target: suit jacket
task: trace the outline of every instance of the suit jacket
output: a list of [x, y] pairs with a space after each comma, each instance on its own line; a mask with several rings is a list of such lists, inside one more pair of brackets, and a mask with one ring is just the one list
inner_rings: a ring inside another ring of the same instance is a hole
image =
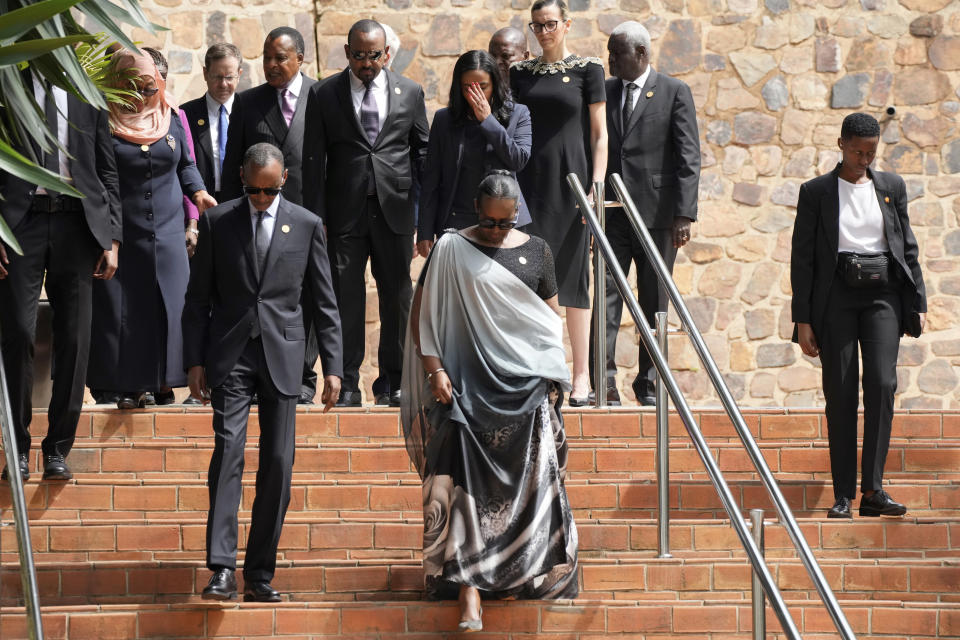
[[[119, 182], [112, 138], [109, 127], [107, 110], [99, 110], [68, 93], [67, 117], [69, 128], [67, 149], [72, 158], [68, 159], [74, 187], [85, 196], [81, 201], [87, 225], [100, 247], [106, 250], [111, 249], [113, 240], [122, 241], [122, 214], [120, 205]], [[9, 227], [15, 228], [31, 208], [37, 186], [4, 171], [0, 170], [0, 195], [4, 199], [0, 205], [0, 212]]]
[[606, 81], [607, 128], [609, 140], [607, 175], [619, 172], [648, 229], [671, 227], [675, 217], [697, 218], [698, 187], [701, 161], [695, 107], [691, 91], [683, 81], [658, 73], [652, 67], [628, 123], [622, 123], [622, 108], [623, 82], [615, 76]]
[[[838, 165], [834, 170], [805, 183], [800, 187], [791, 253], [792, 318], [795, 323], [810, 323], [816, 336], [821, 336], [826, 321], [826, 308], [838, 261], [839, 222]], [[911, 312], [926, 312], [925, 287], [918, 259], [918, 246], [909, 222], [905, 182], [897, 174], [868, 170], [868, 175], [873, 181], [884, 222], [884, 229], [891, 253], [901, 276], [901, 306], [904, 318]], [[793, 339], [797, 340], [796, 327]]]
[[[431, 239], [439, 235], [447, 226], [446, 221], [450, 214], [458, 187], [463, 153], [477, 153], [474, 149], [464, 150], [464, 127], [453, 123], [447, 108], [436, 111], [430, 132], [419, 204], [418, 239]], [[484, 157], [486, 170], [507, 169], [516, 177], [516, 173], [523, 169], [529, 159], [532, 143], [532, 133], [529, 109], [525, 105], [515, 104], [506, 128], [491, 115], [479, 125], [487, 143]], [[521, 193], [518, 217], [518, 226], [528, 225], [532, 218]]]
[[388, 99], [387, 115], [373, 144], [368, 139], [353, 108], [349, 74], [348, 69], [313, 87], [309, 94], [304, 141], [304, 205], [322, 218], [332, 233], [348, 232], [364, 209], [370, 172], [373, 172], [378, 199], [387, 224], [396, 234], [413, 234], [415, 222], [416, 183], [422, 173], [428, 138], [428, 126], [422, 88], [416, 83], [385, 69]]
[[287, 395], [299, 395], [306, 342], [302, 304], [311, 306], [324, 375], [342, 376], [342, 347], [339, 314], [334, 295], [323, 227], [317, 217], [303, 208], [281, 199], [262, 277], [256, 273], [253, 225], [247, 198], [240, 198], [218, 205], [200, 217], [197, 249], [193, 259], [182, 319], [185, 369], [198, 365], [205, 366], [207, 383], [211, 387], [220, 386], [236, 364], [246, 345], [257, 313], [259, 318], [264, 354], [272, 381], [280, 392]]
[[182, 104], [180, 108], [187, 118], [191, 135], [194, 143], [195, 160], [197, 168], [200, 173], [208, 192], [216, 198], [220, 198], [220, 193], [215, 193], [215, 159], [210, 132], [210, 125], [206, 99], [206, 94], [200, 97]]
[[303, 82], [293, 118], [288, 128], [280, 109], [277, 89], [265, 83], [236, 95], [231, 114], [221, 180], [221, 191], [223, 198], [230, 199], [242, 196], [242, 184], [240, 176], [243, 155], [250, 146], [262, 142], [268, 142], [278, 147], [283, 153], [288, 176], [282, 192], [285, 199], [296, 204], [302, 204], [302, 158], [306, 99], [309, 91], [316, 81], [302, 74]]

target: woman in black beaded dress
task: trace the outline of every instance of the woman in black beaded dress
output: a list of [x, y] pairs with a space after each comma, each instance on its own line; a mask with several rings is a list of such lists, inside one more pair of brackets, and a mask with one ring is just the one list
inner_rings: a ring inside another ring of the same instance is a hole
[[423, 564], [428, 598], [460, 600], [461, 632], [482, 629], [480, 598], [574, 598], [577, 593], [577, 533], [563, 484], [568, 450], [558, 406], [569, 387], [552, 254], [546, 241], [515, 229], [520, 188], [506, 170], [489, 173], [481, 182], [475, 202], [479, 224], [460, 231], [452, 230], [439, 238], [421, 272], [411, 311], [405, 354], [401, 416], [408, 451], [423, 480], [424, 534]]
[[533, 141], [530, 159], [519, 175], [519, 182], [531, 213], [532, 222], [525, 230], [546, 240], [555, 256], [560, 305], [565, 307], [573, 360], [573, 386], [570, 396], [570, 406], [585, 406], [590, 386], [588, 364], [590, 318], [588, 232], [566, 180], [568, 173], [576, 173], [584, 186], [604, 180], [607, 161], [607, 143], [604, 76], [601, 59], [577, 57], [566, 48], [565, 37], [571, 26], [564, 0], [538, 0], [532, 5], [530, 26], [543, 50], [540, 57], [515, 63], [511, 69], [511, 89], [515, 102], [528, 106], [531, 116]]

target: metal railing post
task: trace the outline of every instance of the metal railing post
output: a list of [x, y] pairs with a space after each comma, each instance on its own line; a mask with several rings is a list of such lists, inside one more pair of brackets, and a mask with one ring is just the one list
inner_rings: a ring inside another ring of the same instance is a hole
[[[672, 557], [670, 553], [669, 526], [670, 522], [669, 505], [670, 486], [669, 479], [669, 401], [666, 384], [658, 372], [656, 380], [656, 420], [657, 424], [656, 441], [657, 448], [656, 465], [656, 473], [658, 485], [658, 557], [665, 558]], [[666, 312], [657, 312], [655, 318], [657, 342], [663, 355], [664, 359], [668, 361], [668, 325]]]
[[[595, 249], [603, 252], [607, 259], [608, 266], [623, 299], [639, 331], [641, 339], [658, 373], [662, 376], [679, 415], [727, 513], [742, 545], [755, 571], [760, 574], [763, 587], [780, 622], [785, 636], [791, 640], [800, 640], [800, 635], [775, 582], [751, 537], [741, 512], [721, 472], [665, 359], [654, 341], [651, 328], [637, 301], [605, 235], [599, 227], [599, 223], [576, 174], [569, 173], [567, 179], [579, 203], [581, 212], [590, 226], [595, 240]], [[648, 242], [650, 235], [644, 230]]]
[[21, 581], [27, 615], [27, 627], [30, 640], [43, 640], [43, 632], [36, 575], [33, 556], [24, 491], [19, 469], [17, 444], [10, 424], [12, 415], [8, 389], [2, 355], [0, 358], [0, 437], [4, 448], [9, 486], [10, 486], [20, 562]]
[[[765, 598], [759, 578], [756, 572], [752, 572], [752, 598], [753, 640], [764, 640], [766, 635], [765, 612]], [[752, 526], [752, 537], [762, 556], [765, 552], [764, 527], [764, 511], [760, 509], [751, 509], [750, 515]]]
[[[593, 307], [594, 335], [594, 374], [595, 406], [601, 408], [607, 406], [606, 363], [606, 271], [604, 258], [601, 252], [595, 250], [593, 254], [594, 278], [594, 303]], [[605, 230], [605, 219], [604, 196], [605, 186], [603, 181], [593, 182], [596, 213], [601, 229]]]

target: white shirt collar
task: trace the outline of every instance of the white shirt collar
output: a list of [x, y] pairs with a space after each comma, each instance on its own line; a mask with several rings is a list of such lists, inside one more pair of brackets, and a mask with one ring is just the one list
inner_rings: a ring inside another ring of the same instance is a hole
[[303, 83], [303, 78], [302, 73], [298, 72], [290, 82], [284, 89], [290, 92], [294, 97], [299, 98], [301, 90]]
[[[386, 73], [384, 69], [381, 69], [377, 76], [372, 80], [371, 85], [372, 89], [376, 91], [382, 90], [386, 88]], [[361, 91], [365, 91], [365, 85], [351, 70], [347, 72], [350, 79], [352, 90], [356, 92]]]
[[645, 70], [639, 77], [632, 81], [622, 80], [624, 92], [625, 93], [628, 85], [632, 84], [636, 85], [638, 90], [643, 88], [647, 81], [652, 70], [652, 66], [648, 64]]
[[[219, 113], [219, 109], [221, 104], [208, 93], [206, 92], [205, 97], [208, 113]], [[233, 92], [226, 102], [222, 103], [225, 106], [228, 117], [232, 111], [232, 107], [236, 94]]]
[[[266, 217], [276, 218], [282, 196], [283, 195], [278, 194], [277, 196], [265, 211]], [[254, 218], [258, 217], [259, 211], [254, 206], [248, 197], [247, 199], [249, 211]]]

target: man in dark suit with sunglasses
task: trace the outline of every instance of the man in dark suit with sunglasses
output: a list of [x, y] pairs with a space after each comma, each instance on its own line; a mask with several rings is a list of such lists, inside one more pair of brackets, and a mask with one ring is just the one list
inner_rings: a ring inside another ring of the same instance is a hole
[[413, 292], [409, 272], [413, 253], [416, 181], [426, 154], [428, 131], [423, 90], [419, 85], [383, 68], [390, 54], [381, 24], [363, 19], [352, 26], [344, 49], [350, 66], [341, 73], [313, 87], [309, 92], [304, 140], [304, 206], [319, 215], [327, 229], [331, 251], [333, 277], [344, 330], [344, 378], [339, 407], [360, 405], [359, 372], [365, 349], [365, 267], [369, 257], [378, 290], [381, 327], [378, 354], [380, 377], [373, 385], [377, 403], [399, 406], [403, 340]]
[[254, 393], [259, 397], [259, 464], [244, 566], [244, 601], [277, 602], [281, 596], [270, 586], [275, 570], [277, 545], [289, 499], [295, 439], [295, 420], [305, 348], [304, 306], [309, 306], [317, 335], [324, 378], [321, 400], [328, 411], [338, 399], [342, 364], [339, 316], [333, 292], [323, 224], [311, 213], [280, 196], [287, 175], [281, 150], [267, 143], [258, 143], [245, 152], [242, 173], [246, 196], [207, 211], [200, 219], [198, 245], [193, 261], [182, 319], [184, 359], [192, 395], [212, 401], [215, 444], [209, 474], [210, 507], [207, 525], [207, 565], [214, 573], [203, 593], [204, 599], [222, 600], [236, 598], [237, 510], [241, 501], [247, 418]]

